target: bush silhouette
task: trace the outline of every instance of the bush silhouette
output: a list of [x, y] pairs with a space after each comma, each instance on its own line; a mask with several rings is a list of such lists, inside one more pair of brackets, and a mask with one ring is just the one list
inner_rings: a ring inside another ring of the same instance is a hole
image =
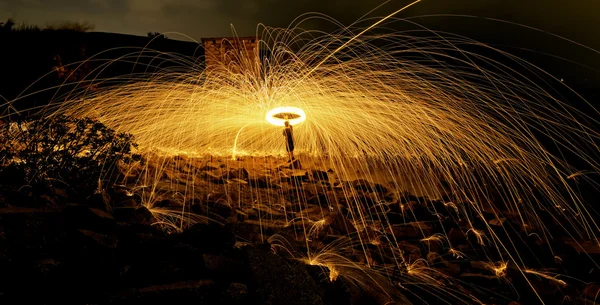
[[109, 185], [113, 183], [119, 174], [118, 167], [119, 162], [129, 162], [138, 156], [132, 153], [132, 149], [137, 147], [131, 134], [123, 133], [118, 133], [99, 122], [88, 118], [78, 119], [63, 116], [49, 118], [8, 123], [2, 127], [3, 145], [0, 150], [0, 184], [30, 184], [34, 189], [38, 186], [61, 184], [66, 184], [81, 194], [89, 194], [97, 190], [99, 186]]

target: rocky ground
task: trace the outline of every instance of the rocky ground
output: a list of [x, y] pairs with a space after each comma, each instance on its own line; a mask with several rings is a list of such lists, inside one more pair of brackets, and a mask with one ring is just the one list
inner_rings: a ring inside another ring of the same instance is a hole
[[[484, 217], [470, 217], [471, 226], [449, 202], [395, 192], [387, 185], [368, 179], [343, 180], [325, 166], [308, 162], [289, 164], [271, 160], [247, 160], [235, 166], [231, 162], [216, 159], [193, 161], [178, 157], [131, 168], [123, 177], [123, 183], [83, 200], [72, 200], [74, 190], [53, 187], [43, 194], [32, 194], [26, 186], [19, 189], [3, 187], [0, 193], [0, 304], [287, 304], [374, 304], [394, 301], [399, 304], [541, 304], [540, 298], [547, 304], [594, 304], [600, 293], [600, 271], [594, 263], [599, 258], [600, 250], [594, 242], [574, 239], [556, 229], [548, 240], [523, 227], [518, 215], [504, 210], [499, 218], [491, 212], [484, 212]], [[497, 251], [489, 227], [508, 248]], [[531, 269], [517, 268], [508, 255], [519, 252], [519, 257], [512, 258]], [[545, 211], [538, 214], [545, 223], [554, 221]], [[144, 181], [142, 173], [150, 173], [154, 179]]]

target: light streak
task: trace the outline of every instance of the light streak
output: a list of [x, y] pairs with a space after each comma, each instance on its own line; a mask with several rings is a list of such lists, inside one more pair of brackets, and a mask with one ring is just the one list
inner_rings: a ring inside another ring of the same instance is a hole
[[[562, 283], [558, 278], [522, 267], [519, 249], [498, 237], [497, 232], [507, 233], [508, 220], [501, 226], [488, 226], [483, 215], [509, 213], [543, 242], [553, 238], [538, 212], [547, 210], [563, 229], [579, 239], [596, 239], [599, 228], [570, 182], [584, 180], [600, 170], [599, 158], [592, 153], [600, 136], [597, 131], [580, 123], [581, 119], [594, 120], [539, 86], [537, 82], [484, 54], [494, 51], [539, 73], [539, 69], [490, 46], [459, 36], [435, 32], [417, 37], [409, 31], [368, 34], [380, 23], [399, 21], [393, 15], [420, 1], [415, 2], [358, 31], [348, 28], [321, 36], [295, 28], [263, 28], [261, 46], [269, 52], [269, 58], [232, 52], [236, 60], [205, 70], [193, 58], [144, 50], [121, 58], [119, 62], [135, 61], [140, 58], [155, 58], [179, 64], [176, 68], [147, 64], [150, 72], [113, 79], [100, 78], [83, 81], [78, 85], [98, 84], [100, 89], [67, 91], [39, 113], [95, 118], [119, 132], [133, 132], [145, 161], [120, 165], [126, 174], [127, 195], [137, 200], [152, 213], [158, 226], [177, 233], [196, 223], [214, 221], [211, 213], [201, 217], [189, 212], [191, 201], [205, 208], [209, 200], [255, 218], [245, 222], [260, 226], [260, 238], [270, 241], [274, 250], [328, 271], [329, 281], [344, 279], [364, 285], [393, 268], [403, 269], [399, 286], [406, 287], [411, 280], [434, 289], [443, 299], [448, 277], [429, 264], [407, 242], [424, 242], [429, 249], [439, 248], [449, 258], [469, 260], [476, 254], [458, 246], [447, 236], [444, 217], [435, 217], [433, 228], [401, 226], [412, 234], [405, 238], [394, 221], [417, 222], [420, 207], [434, 215], [456, 214], [461, 232], [474, 235], [476, 246], [502, 262], [486, 265], [498, 277], [506, 277], [509, 263], [524, 274], [533, 274]], [[290, 169], [280, 167], [285, 148], [279, 127], [283, 125], [286, 113], [294, 129], [297, 155], [313, 169], [331, 169], [339, 183], [335, 188], [314, 183], [306, 183]], [[582, 158], [590, 169], [581, 171], [551, 153], [536, 139], [533, 131], [541, 133], [555, 144]], [[333, 242], [315, 250], [310, 243], [331, 230], [344, 231], [343, 242]], [[296, 238], [305, 244], [305, 253], [298, 253], [296, 244], [270, 231], [293, 230]], [[386, 192], [373, 191], [368, 185], [352, 185], [359, 178], [376, 181], [390, 190]], [[442, 204], [403, 198], [405, 190], [425, 198], [445, 198]], [[163, 199], [175, 199], [181, 210], [156, 206]], [[248, 168], [247, 178], [228, 178], [229, 173]], [[392, 206], [400, 210], [400, 220], [390, 220]], [[324, 204], [308, 204], [315, 197]], [[485, 52], [465, 51], [475, 46]], [[390, 204], [382, 199], [391, 193]], [[375, 268], [376, 255], [382, 268]], [[358, 256], [367, 263], [356, 262]]]
[[296, 125], [306, 120], [306, 116], [305, 112], [301, 109], [294, 107], [278, 107], [271, 110], [267, 113], [265, 117], [266, 121], [273, 125], [278, 126], [284, 126], [285, 121], [287, 121], [292, 125]]

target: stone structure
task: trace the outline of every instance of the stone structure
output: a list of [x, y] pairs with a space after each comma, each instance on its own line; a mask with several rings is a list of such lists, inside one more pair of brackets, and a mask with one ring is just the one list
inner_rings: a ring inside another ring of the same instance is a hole
[[228, 69], [229, 71], [238, 73], [244, 70], [252, 70], [257, 67], [259, 55], [259, 37], [216, 37], [214, 38], [202, 38], [205, 51], [205, 56], [206, 70], [209, 71], [216, 69]]

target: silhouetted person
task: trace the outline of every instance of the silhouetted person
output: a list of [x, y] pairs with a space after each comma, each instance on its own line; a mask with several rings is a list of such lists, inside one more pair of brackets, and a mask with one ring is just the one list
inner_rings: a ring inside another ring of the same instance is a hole
[[286, 140], [286, 149], [289, 155], [289, 159], [288, 162], [295, 160], [293, 153], [294, 149], [293, 129], [289, 121], [284, 121], [285, 127], [282, 133]]

